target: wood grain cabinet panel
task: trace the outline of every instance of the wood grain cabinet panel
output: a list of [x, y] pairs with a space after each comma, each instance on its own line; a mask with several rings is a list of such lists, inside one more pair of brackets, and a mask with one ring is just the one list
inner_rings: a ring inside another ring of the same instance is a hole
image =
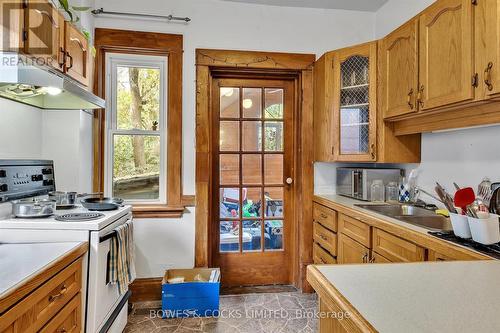
[[337, 212], [320, 204], [314, 203], [313, 206], [313, 220], [319, 223], [326, 228], [332, 231], [337, 232]]
[[319, 223], [314, 223], [313, 228], [313, 238], [315, 242], [316, 242], [333, 255], [337, 255], [337, 235], [331, 231], [325, 228]]
[[379, 64], [380, 78], [379, 82], [381, 110], [384, 118], [388, 118], [416, 112], [418, 107], [416, 99], [418, 87], [418, 18], [408, 22], [395, 31], [390, 34], [380, 42], [379, 55]]
[[[0, 0], [0, 28], [2, 29], [2, 33], [0, 33], [0, 46], [3, 51], [9, 51], [16, 52], [24, 50], [24, 40], [23, 36], [25, 20], [25, 0]], [[9, 15], [4, 15], [5, 12], [9, 12]]]
[[489, 0], [485, 1], [478, 1], [474, 9], [475, 31], [475, 54], [476, 70], [480, 76], [479, 84], [485, 93], [485, 97], [493, 97], [498, 98], [500, 94], [500, 0]]
[[427, 110], [469, 101], [474, 98], [474, 88], [472, 82], [474, 73], [472, 49], [473, 41], [473, 31], [472, 4], [471, 0], [439, 0], [422, 12], [420, 16], [419, 71], [419, 88], [417, 93], [420, 101], [419, 110]]
[[383, 256], [373, 251], [371, 255], [370, 263], [390, 263], [393, 262]]
[[339, 214], [339, 232], [344, 234], [355, 240], [366, 247], [370, 247], [371, 238], [370, 237], [370, 226], [367, 224], [357, 219], [343, 214]]
[[369, 259], [369, 249], [356, 241], [352, 239], [344, 234], [339, 234], [338, 240], [339, 254], [337, 260], [339, 264], [359, 264], [368, 263]]
[[424, 255], [425, 251], [423, 248], [386, 232], [377, 228], [373, 228], [373, 251], [383, 256], [392, 262], [415, 262], [424, 261], [425, 257]]
[[63, 72], [64, 69], [64, 38], [65, 20], [61, 13], [52, 4], [45, 0], [31, 1], [27, 2], [26, 17], [26, 39], [24, 49], [24, 53], [37, 57], [38, 59], [43, 58], [44, 63]]
[[313, 260], [314, 264], [336, 264], [337, 262], [336, 257], [333, 256], [319, 245], [318, 243], [314, 243], [313, 246]]
[[65, 68], [67, 74], [86, 86], [89, 84], [89, 78], [90, 72], [88, 68], [89, 66], [89, 57], [88, 42], [84, 35], [73, 25], [69, 22], [65, 22], [65, 42], [64, 42], [67, 58]]
[[44, 326], [40, 333], [78, 333], [82, 332], [81, 325], [82, 322], [81, 317], [82, 313], [81, 304], [81, 295], [79, 292], [59, 313]]

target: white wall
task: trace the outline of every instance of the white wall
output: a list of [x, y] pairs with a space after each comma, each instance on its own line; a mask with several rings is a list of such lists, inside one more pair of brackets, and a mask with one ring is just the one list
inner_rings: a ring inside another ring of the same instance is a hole
[[377, 38], [381, 38], [388, 34], [433, 3], [436, 0], [390, 0], [376, 12], [376, 17], [375, 34]]
[[[96, 8], [104, 7], [104, 10], [165, 15], [188, 16], [193, 20], [189, 24], [146, 21], [107, 17], [95, 19], [95, 27], [184, 34], [183, 109], [183, 178], [184, 194], [194, 194], [195, 190], [195, 48], [231, 49], [313, 53], [320, 55], [326, 51], [374, 39], [374, 14], [363, 12], [265, 6], [226, 2], [215, 0], [175, 0], [167, 2], [159, 0], [151, 0], [146, 3], [128, 0], [96, 0]], [[136, 224], [136, 243], [139, 254], [137, 268], [139, 277], [161, 276], [167, 267], [192, 267], [194, 263], [194, 208], [190, 208], [190, 212], [181, 219], [149, 220], [138, 220]]]

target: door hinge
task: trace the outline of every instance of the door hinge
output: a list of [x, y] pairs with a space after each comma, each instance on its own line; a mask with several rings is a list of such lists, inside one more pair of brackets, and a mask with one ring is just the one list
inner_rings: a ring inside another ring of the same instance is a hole
[[22, 33], [22, 40], [24, 41], [28, 41], [28, 34], [27, 30], [23, 30]]
[[472, 86], [476, 88], [478, 87], [479, 81], [478, 73], [475, 73], [472, 77]]
[[473, 6], [474, 5], [478, 5], [478, 0], [471, 0]]

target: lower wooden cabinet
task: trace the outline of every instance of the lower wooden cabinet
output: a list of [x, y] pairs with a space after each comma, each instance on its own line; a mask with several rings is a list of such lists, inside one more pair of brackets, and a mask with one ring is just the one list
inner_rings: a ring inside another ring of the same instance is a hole
[[386, 232], [377, 228], [373, 228], [373, 250], [393, 262], [416, 262], [425, 260], [425, 249], [403, 239]]
[[313, 235], [314, 241], [320, 245], [320, 246], [328, 251], [333, 255], [337, 255], [337, 234], [325, 228], [319, 223], [314, 223], [313, 230]]
[[82, 331], [81, 326], [82, 321], [81, 318], [82, 313], [81, 308], [81, 294], [79, 293], [40, 331], [40, 333], [77, 333]]
[[370, 250], [366, 247], [356, 241], [345, 235], [341, 233], [338, 237], [339, 242], [338, 247], [338, 252], [339, 254], [337, 259], [339, 264], [360, 264], [369, 262], [369, 258]]
[[335, 264], [337, 263], [337, 259], [327, 251], [320, 246], [319, 244], [315, 243], [313, 245], [313, 260], [314, 264]]
[[392, 261], [377, 253], [373, 251], [372, 250], [371, 256], [370, 263], [391, 263]]

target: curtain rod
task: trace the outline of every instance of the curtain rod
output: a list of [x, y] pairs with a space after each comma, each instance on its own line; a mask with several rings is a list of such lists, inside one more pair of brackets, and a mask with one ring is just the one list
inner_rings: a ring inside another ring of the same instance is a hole
[[97, 16], [98, 15], [112, 15], [123, 16], [138, 17], [148, 19], [164, 20], [171, 21], [183, 21], [187, 23], [191, 21], [192, 20], [188, 17], [177, 17], [172, 15], [164, 16], [160, 15], [140, 14], [132, 13], [128, 13], [109, 11], [104, 11], [103, 7], [98, 9], [95, 9], [91, 11], [92, 14]]

